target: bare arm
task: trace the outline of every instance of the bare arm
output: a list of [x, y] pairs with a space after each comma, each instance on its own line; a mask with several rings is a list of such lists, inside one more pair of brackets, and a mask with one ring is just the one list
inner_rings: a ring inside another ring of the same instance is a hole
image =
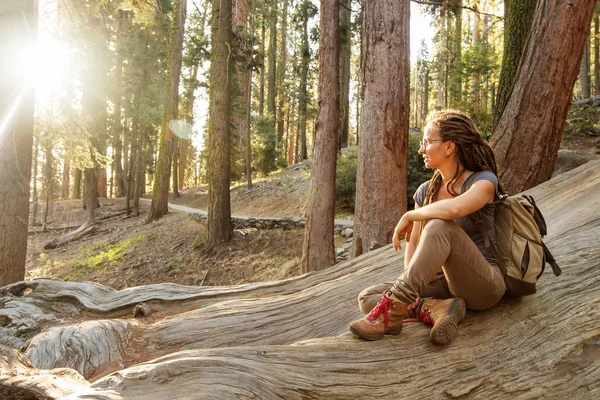
[[[407, 242], [405, 251], [404, 260], [404, 264], [405, 266], [409, 264], [416, 249], [419, 240], [421, 228], [421, 221], [416, 221], [413, 226], [413, 234], [409, 236], [409, 241]], [[415, 210], [420, 207], [415, 203]]]
[[[413, 223], [419, 221], [424, 221], [432, 219], [438, 219], [451, 220], [468, 215], [480, 209], [489, 203], [493, 202], [495, 194], [495, 187], [493, 183], [486, 180], [475, 182], [468, 191], [454, 198], [437, 201], [423, 207], [417, 208], [404, 214], [396, 226], [393, 238], [394, 247], [397, 251], [400, 247], [400, 237], [405, 234], [407, 242], [411, 243], [411, 234], [414, 230]], [[414, 249], [411, 250], [410, 256], [414, 253]]]

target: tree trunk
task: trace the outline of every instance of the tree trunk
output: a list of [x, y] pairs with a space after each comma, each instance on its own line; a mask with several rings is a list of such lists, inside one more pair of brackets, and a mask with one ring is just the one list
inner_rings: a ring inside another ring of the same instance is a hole
[[302, 26], [301, 39], [301, 74], [299, 92], [299, 133], [301, 144], [301, 151], [299, 155], [300, 160], [305, 160], [308, 158], [307, 149], [306, 124], [307, 116], [307, 92], [308, 66], [310, 59], [310, 52], [308, 42], [308, 9], [309, 5], [308, 0], [305, 0], [301, 7], [301, 22]]
[[319, 38], [319, 83], [318, 92], [319, 98], [316, 125], [316, 133], [313, 150], [313, 161], [311, 171], [310, 193], [307, 208], [306, 225], [304, 235], [302, 261], [302, 269], [303, 273], [324, 269], [335, 264], [335, 253], [333, 233], [335, 212], [335, 186], [337, 146], [340, 123], [339, 30], [339, 1], [321, 0]]
[[504, 17], [505, 17], [504, 40], [504, 48], [500, 75], [497, 92], [496, 102], [496, 106], [493, 110], [493, 114], [494, 126], [496, 126], [504, 110], [505, 106], [513, 87], [521, 58], [531, 27], [536, 6], [537, 0], [505, 0]]
[[272, 116], [273, 125], [274, 127], [276, 115], [276, 95], [277, 97], [276, 88], [276, 79], [277, 73], [276, 69], [277, 47], [277, 21], [278, 17], [277, 2], [276, 0], [270, 0], [269, 24], [270, 28], [269, 38], [268, 61], [269, 66], [268, 71], [267, 98], [267, 105], [269, 114]]
[[585, 42], [583, 54], [580, 65], [579, 77], [581, 90], [581, 99], [587, 99], [591, 97], [590, 69], [590, 40], [589, 35]]
[[266, 52], [265, 53], [266, 30], [265, 19], [266, 15], [265, 10], [265, 5], [268, 0], [262, 0], [261, 25], [261, 52], [263, 60], [260, 70], [259, 93], [259, 115], [261, 118], [264, 114], [265, 86], [265, 58]]
[[[473, 72], [471, 76], [471, 102], [472, 112], [476, 114], [480, 108], [480, 99], [479, 95], [480, 91], [480, 76], [479, 72]], [[482, 16], [477, 13], [473, 15], [472, 38], [472, 47], [476, 48], [480, 45], [481, 37], [481, 20]], [[472, 7], [476, 9], [479, 9], [480, 0], [474, 0]]]
[[117, 19], [117, 58], [115, 70], [115, 80], [117, 83], [116, 93], [114, 95], [115, 110], [113, 123], [114, 127], [113, 132], [113, 137], [114, 159], [113, 165], [115, 181], [114, 184], [116, 188], [116, 197], [121, 197], [125, 195], [125, 180], [122, 162], [122, 150], [123, 146], [122, 141], [123, 132], [122, 111], [121, 112], [122, 104], [123, 60], [124, 54], [123, 43], [126, 39], [121, 35], [124, 16], [122, 10], [118, 10]]
[[46, 137], [45, 146], [45, 157], [43, 189], [44, 189], [44, 211], [42, 217], [42, 231], [47, 233], [47, 221], [50, 204], [52, 200], [52, 195], [54, 190], [53, 185], [53, 178], [54, 172], [52, 152], [52, 146], [50, 137]]
[[278, 133], [278, 143], [282, 143], [284, 135], [284, 109], [287, 96], [284, 86], [285, 80], [285, 74], [287, 58], [287, 24], [288, 0], [284, 0], [282, 11], [281, 34], [280, 59], [280, 66], [278, 70], [278, 90], [279, 94], [278, 101], [277, 129]]
[[151, 206], [147, 222], [158, 220], [168, 213], [168, 202], [172, 159], [173, 133], [170, 127], [172, 121], [177, 120], [178, 110], [179, 84], [182, 61], [182, 56], [186, 9], [187, 2], [183, 0], [173, 0], [173, 17], [171, 25], [169, 43], [169, 53], [167, 63], [167, 74], [168, 80], [165, 101], [163, 109], [158, 158], [155, 172]]
[[180, 145], [178, 137], [172, 137], [172, 149], [173, 153], [172, 158], [173, 159], [172, 166], [172, 182], [173, 196], [176, 200], [176, 198], [180, 197], [178, 184], [179, 184], [178, 170], [179, 166], [179, 150]]
[[2, 207], [0, 214], [0, 277], [0, 286], [23, 280], [25, 276], [25, 270], [29, 209], [29, 197], [32, 161], [34, 108], [35, 96], [32, 87], [29, 83], [30, 76], [25, 76], [22, 66], [15, 63], [18, 58], [8, 55], [16, 55], [23, 48], [36, 41], [37, 13], [37, 0], [23, 0], [2, 5], [0, 16], [0, 43], [4, 55], [0, 67], [0, 201]]
[[36, 137], [34, 144], [33, 166], [32, 175], [32, 204], [32, 208], [30, 224], [32, 226], [37, 226], [37, 218], [39, 203], [38, 191], [37, 182], [38, 159], [39, 153], [39, 141]]
[[86, 211], [86, 220], [84, 224], [88, 227], [95, 225], [95, 210], [98, 204], [97, 177], [97, 168], [84, 168], [84, 207]]
[[230, 128], [231, 102], [230, 83], [232, 64], [229, 54], [229, 45], [231, 38], [231, 0], [212, 0], [211, 54], [210, 73], [210, 104], [209, 137], [208, 180], [209, 188], [207, 234], [206, 248], [210, 249], [220, 243], [230, 241], [232, 234], [230, 195]]
[[[239, 157], [243, 169], [245, 166], [246, 150], [245, 152], [248, 125], [247, 112], [249, 106], [248, 99], [249, 82], [248, 81], [248, 70], [252, 61], [252, 57], [243, 56], [236, 60], [234, 79], [239, 90], [236, 97], [232, 99], [235, 111], [232, 116], [233, 120], [233, 124], [238, 135], [234, 135], [239, 139], [240, 151]], [[247, 27], [248, 13], [248, 0], [237, 0], [233, 2], [232, 20], [233, 26], [233, 31], [238, 38], [242, 49], [247, 51], [248, 47], [248, 31]], [[238, 157], [236, 154], [232, 156]]]
[[524, 51], [514, 86], [505, 108], [492, 137], [491, 144], [495, 151], [499, 167], [499, 177], [508, 192], [516, 193], [534, 186], [549, 179], [552, 174], [562, 134], [574, 84], [577, 78], [579, 63], [590, 27], [595, 2], [569, 2], [567, 6], [560, 0], [544, 0], [538, 2], [535, 13], [528, 42]]
[[82, 171], [80, 168], [76, 168], [74, 172], [73, 181], [74, 181], [73, 186], [73, 199], [81, 199], [81, 187], [82, 175]]
[[[252, 78], [254, 67], [247, 69], [247, 80], [248, 81], [246, 119], [244, 135], [246, 136], [245, 143], [245, 175], [248, 189], [252, 187], [252, 150], [251, 131], [252, 87]], [[250, 62], [254, 63], [254, 53], [255, 19], [256, 11], [255, 0], [252, 0], [251, 12], [250, 31], [251, 42], [250, 45]]]
[[[460, 66], [461, 62], [462, 36], [462, 0], [459, 0], [453, 10], [455, 17], [455, 22], [454, 39], [451, 65], [452, 69], [451, 74], [450, 103], [450, 107], [458, 107], [462, 101], [462, 72]], [[427, 116], [427, 112], [423, 112], [423, 117]]]
[[598, 15], [594, 16], [594, 95], [600, 95], [600, 53], [599, 55], [600, 49], [600, 19]]
[[353, 255], [357, 256], [361, 254], [383, 246], [390, 242], [395, 225], [406, 209], [407, 199], [406, 193], [407, 177], [409, 106], [408, 102], [410, 86], [409, 43], [409, 29], [410, 5], [408, 0], [399, 2], [390, 0], [368, 0], [363, 3], [363, 49], [362, 60], [363, 96], [357, 176]]
[[69, 199], [70, 187], [70, 161], [67, 157], [67, 155], [65, 151], [63, 162], [63, 171], [62, 190], [62, 194], [61, 198], [67, 200]]
[[348, 147], [349, 133], [349, 123], [350, 101], [349, 95], [350, 83], [351, 42], [351, 19], [350, 0], [340, 0], [340, 96], [340, 116], [341, 124], [339, 145], [340, 149]]

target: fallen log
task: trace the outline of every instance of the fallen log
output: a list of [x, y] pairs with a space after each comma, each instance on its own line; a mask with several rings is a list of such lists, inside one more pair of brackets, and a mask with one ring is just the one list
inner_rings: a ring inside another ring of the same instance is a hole
[[92, 233], [97, 230], [97, 225], [93, 224], [90, 225], [86, 222], [77, 229], [50, 242], [45, 245], [43, 249], [54, 249], [80, 239], [87, 235]]
[[[120, 370], [85, 387], [73, 386], [69, 399], [216, 398], [380, 398], [393, 396], [401, 398], [600, 398], [600, 255], [598, 238], [600, 234], [600, 160], [595, 160], [530, 190], [544, 213], [550, 231], [546, 241], [564, 271], [559, 279], [547, 272], [540, 278], [538, 294], [518, 299], [503, 299], [499, 305], [485, 312], [468, 312], [452, 345], [443, 347], [432, 345], [427, 338], [428, 327], [418, 324], [406, 325], [401, 335], [367, 343], [346, 334], [347, 323], [360, 316], [355, 297], [363, 287], [398, 276], [403, 257], [388, 246], [323, 271], [278, 282], [218, 288], [201, 288], [162, 284], [116, 291], [93, 283], [74, 283], [48, 280], [17, 283], [0, 289], [0, 343], [21, 340], [20, 345], [36, 367], [52, 357], [53, 365], [78, 367], [90, 381], [111, 369]], [[104, 324], [108, 321], [121, 327], [102, 330], [103, 340], [98, 340], [94, 329], [86, 329], [85, 321]], [[133, 309], [142, 301], [154, 311], [146, 317], [133, 318]], [[110, 360], [90, 362], [92, 354], [106, 352], [121, 340]], [[77, 341], [65, 339], [64, 331], [78, 332]]]

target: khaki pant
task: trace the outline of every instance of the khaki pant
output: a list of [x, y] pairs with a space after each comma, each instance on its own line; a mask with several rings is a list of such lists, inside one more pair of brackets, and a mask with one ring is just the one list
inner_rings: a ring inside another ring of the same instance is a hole
[[419, 297], [431, 297], [441, 299], [452, 297], [460, 297], [464, 299], [468, 308], [474, 310], [483, 310], [494, 306], [502, 297], [506, 289], [502, 273], [496, 265], [489, 264], [472, 240], [457, 223], [434, 218], [426, 224], [421, 234], [419, 242], [411, 261], [402, 274], [395, 282], [387, 282], [372, 286], [362, 291], [358, 298], [360, 309], [367, 314], [381, 298], [383, 290], [391, 290], [397, 298], [411, 304]]

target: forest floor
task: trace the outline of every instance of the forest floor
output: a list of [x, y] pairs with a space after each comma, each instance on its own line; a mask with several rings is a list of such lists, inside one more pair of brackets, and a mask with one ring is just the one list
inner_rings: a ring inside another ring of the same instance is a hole
[[[81, 224], [85, 217], [80, 200], [54, 201], [49, 208], [48, 232], [42, 232], [39, 226], [30, 228], [26, 279], [43, 278], [55, 278], [73, 281], [92, 281], [118, 289], [160, 282], [171, 282], [186, 285], [219, 286], [284, 279], [300, 274], [303, 229], [288, 230], [276, 229], [269, 230], [235, 231], [231, 242], [208, 252], [203, 248], [203, 240], [206, 236], [206, 225], [195, 221], [185, 213], [173, 211], [160, 220], [149, 224], [145, 223], [150, 201], [141, 201], [141, 214], [134, 218], [119, 213], [125, 209], [125, 200], [119, 199], [100, 199], [101, 207], [95, 211], [99, 222], [97, 232], [55, 250], [45, 250], [44, 245]], [[269, 177], [255, 180], [252, 188], [247, 188], [244, 183], [231, 189], [232, 215], [237, 216], [304, 217], [309, 189], [310, 165], [305, 162], [290, 167]], [[582, 131], [568, 135], [563, 141], [556, 170], [563, 172], [600, 156], [600, 138], [595, 131]], [[171, 199], [173, 203], [204, 210], [207, 206], [207, 187], [184, 189], [178, 199]], [[349, 211], [341, 211], [336, 218], [352, 218]], [[346, 239], [336, 235], [336, 246], [341, 245]]]

